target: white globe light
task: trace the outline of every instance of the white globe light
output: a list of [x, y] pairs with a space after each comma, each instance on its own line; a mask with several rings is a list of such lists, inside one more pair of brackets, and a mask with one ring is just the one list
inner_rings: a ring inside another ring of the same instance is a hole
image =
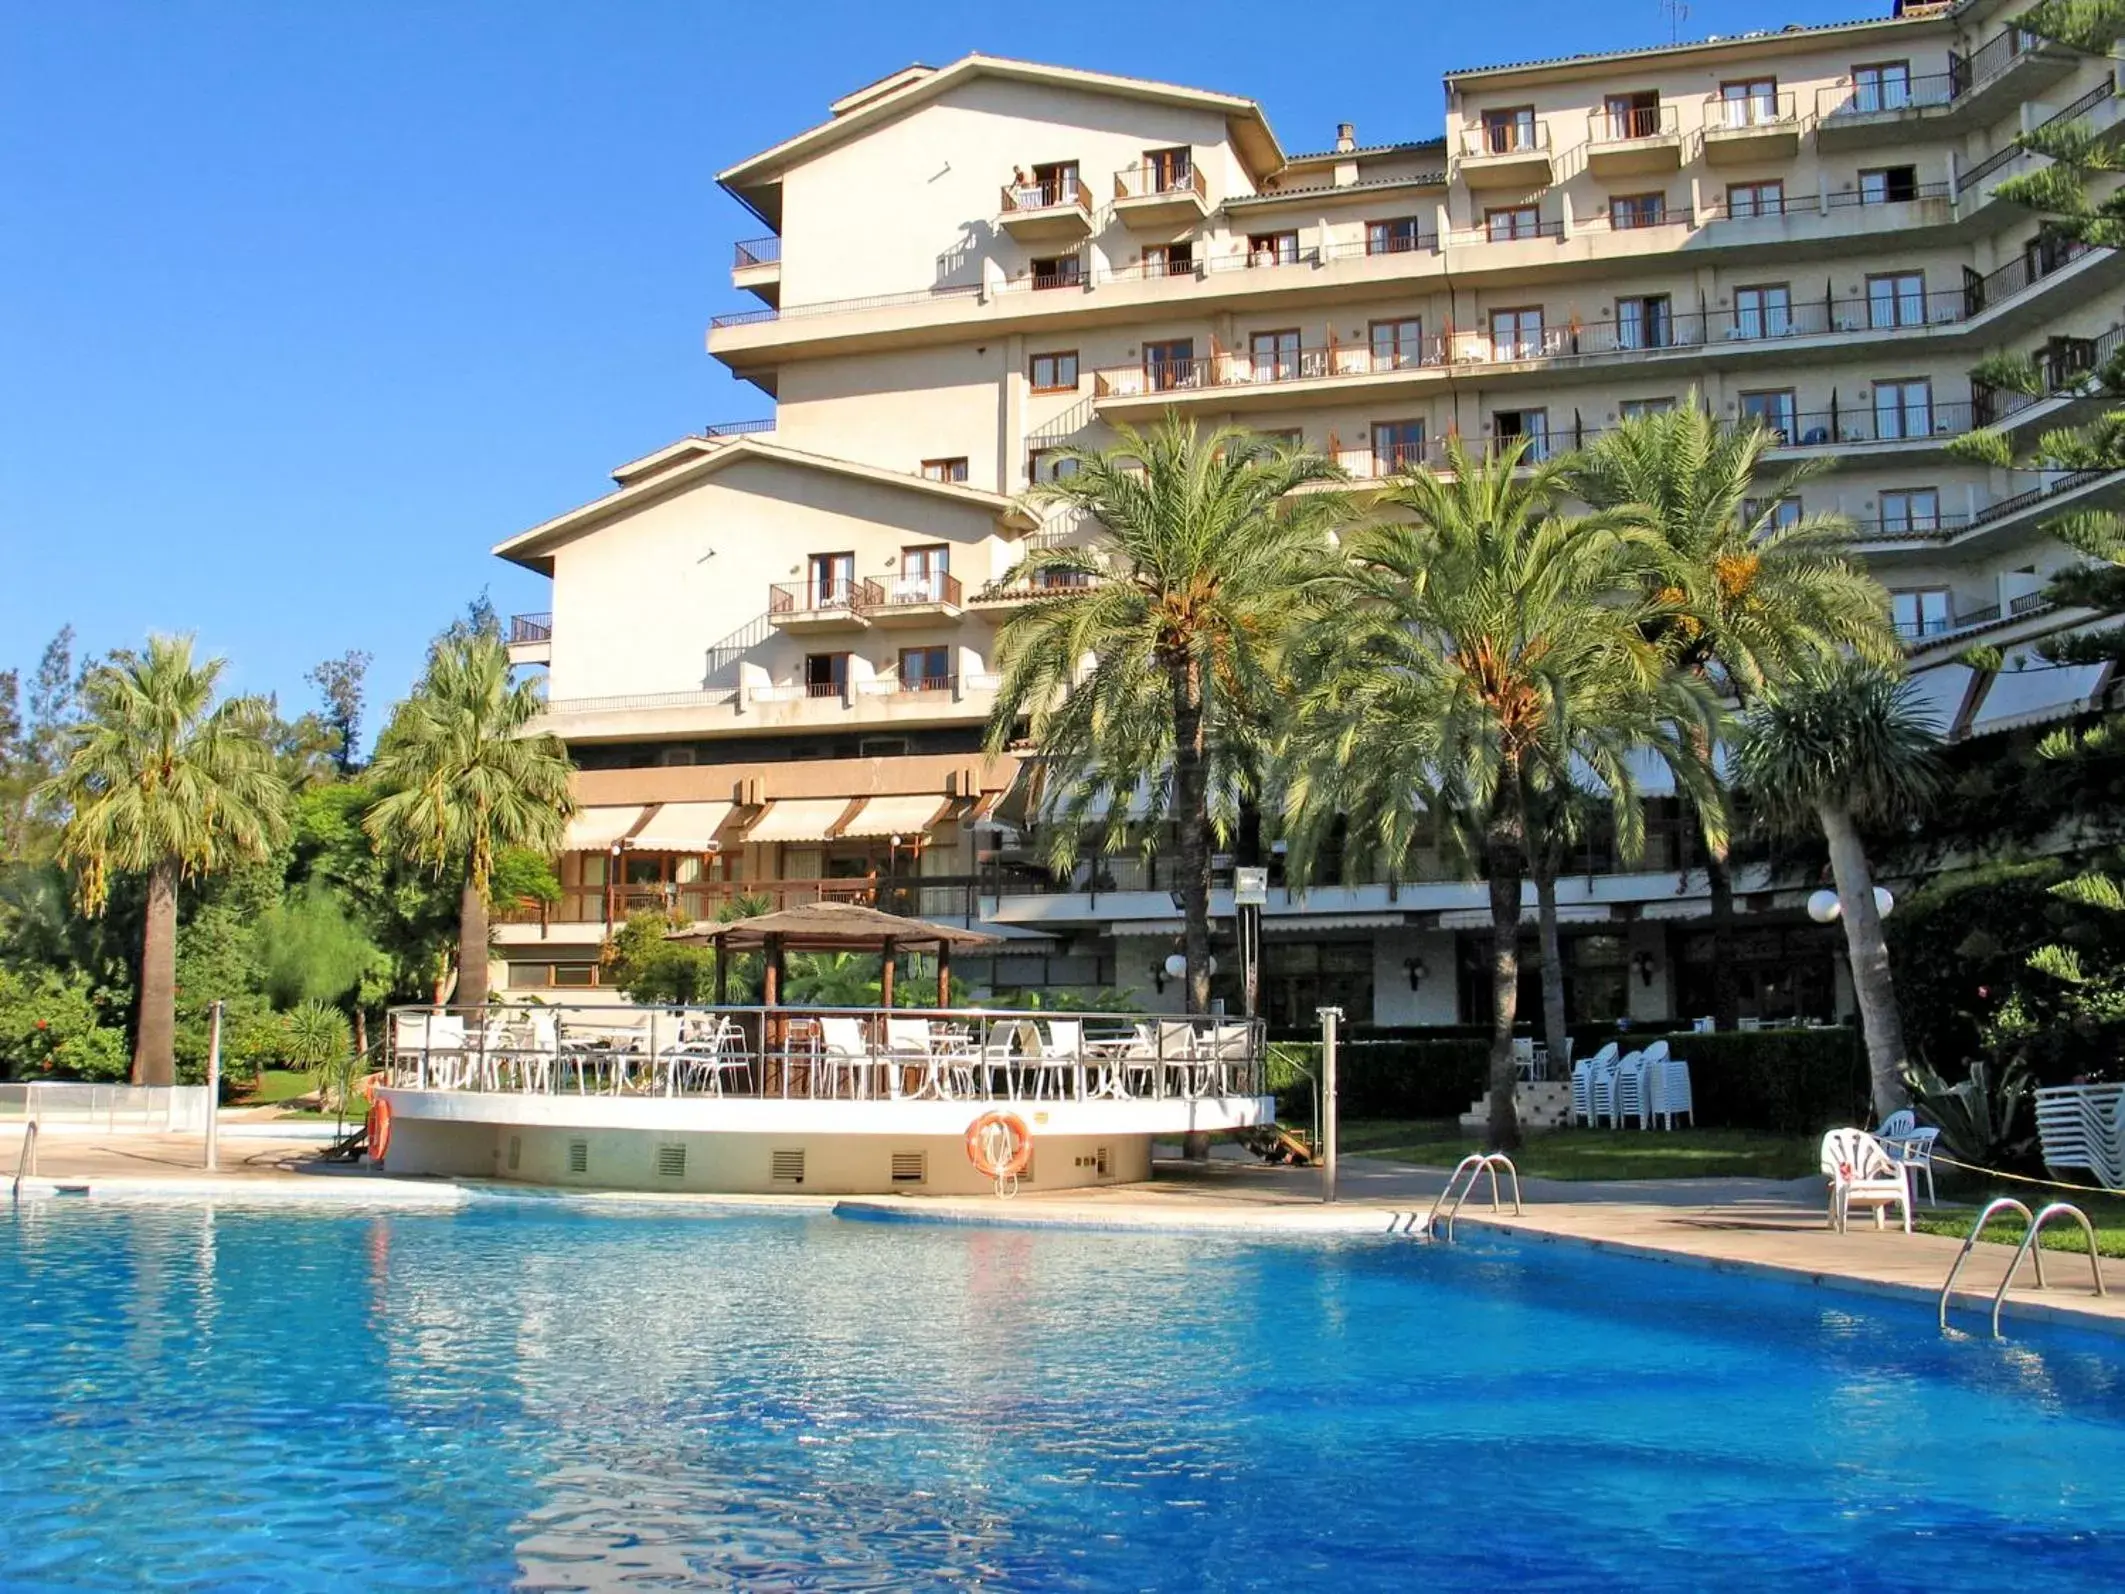
[[1841, 911], [1839, 899], [1835, 891], [1824, 889], [1812, 893], [1807, 900], [1806, 908], [1810, 918], [1819, 923], [1828, 924], [1837, 919]]
[[1892, 912], [1895, 901], [1893, 895], [1887, 888], [1878, 886], [1873, 889], [1874, 902], [1878, 916], [1886, 918]]
[[1165, 959], [1164, 968], [1169, 977], [1177, 979], [1184, 977], [1187, 972], [1187, 961], [1183, 953], [1172, 953]]

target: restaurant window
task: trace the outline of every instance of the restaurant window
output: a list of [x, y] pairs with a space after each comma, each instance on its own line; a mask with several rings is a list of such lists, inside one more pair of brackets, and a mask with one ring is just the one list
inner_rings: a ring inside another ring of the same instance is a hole
[[1270, 266], [1296, 264], [1299, 257], [1299, 234], [1295, 231], [1275, 232], [1249, 235], [1247, 245], [1249, 266]]
[[1623, 195], [1612, 197], [1610, 207], [1611, 227], [1618, 230], [1629, 230], [1660, 225], [1666, 221], [1665, 193], [1649, 193], [1637, 195]]
[[1908, 165], [1864, 171], [1859, 174], [1861, 204], [1868, 205], [1911, 201], [1919, 197], [1916, 167]]
[[1735, 296], [1735, 335], [1740, 338], [1782, 337], [1792, 333], [1791, 292], [1786, 283], [1737, 288]]
[[1079, 365], [1077, 351], [1072, 350], [1037, 354], [1032, 355], [1029, 362], [1029, 377], [1032, 390], [1037, 393], [1073, 391], [1079, 386]]
[[1400, 217], [1366, 222], [1366, 251], [1368, 255], [1401, 253], [1416, 250], [1420, 245], [1418, 218], [1413, 217]]
[[1581, 935], [1566, 943], [1567, 1014], [1573, 1023], [1607, 1024], [1629, 1018], [1629, 949], [1623, 936]]
[[1083, 281], [1081, 257], [1074, 254], [1052, 257], [1036, 257], [1030, 262], [1033, 282], [1035, 289], [1053, 289], [1077, 286]]
[[924, 460], [921, 465], [921, 475], [928, 480], [951, 483], [965, 483], [968, 478], [968, 461], [966, 457], [949, 457]]
[[1785, 198], [1782, 179], [1728, 184], [1727, 192], [1727, 215], [1738, 219], [1782, 215], [1785, 210]]
[[1541, 224], [1538, 206], [1531, 204], [1490, 209], [1485, 211], [1485, 229], [1487, 241], [1493, 242], [1531, 239], [1541, 236]]
[[1482, 118], [1485, 149], [1492, 155], [1528, 151], [1538, 148], [1538, 134], [1534, 107], [1530, 105], [1486, 111]]

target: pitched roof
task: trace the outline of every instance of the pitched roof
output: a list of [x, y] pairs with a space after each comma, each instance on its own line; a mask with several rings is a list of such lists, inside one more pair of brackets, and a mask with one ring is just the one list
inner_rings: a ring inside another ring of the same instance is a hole
[[1590, 66], [1605, 62], [1665, 54], [1687, 54], [1710, 51], [1735, 51], [1737, 47], [1768, 46], [1795, 36], [1895, 28], [1944, 21], [1952, 12], [1881, 16], [1813, 24], [1787, 24], [1775, 29], [1763, 29], [1690, 41], [1679, 41], [1449, 70], [1443, 76], [1449, 88], [1459, 80], [1556, 68]]
[[551, 556], [555, 547], [648, 501], [704, 479], [739, 461], [758, 460], [827, 473], [896, 489], [942, 498], [961, 506], [985, 510], [1009, 530], [1035, 530], [1038, 520], [1008, 496], [961, 484], [936, 481], [841, 458], [802, 451], [755, 437], [720, 439], [689, 437], [620, 468], [614, 476], [624, 484], [616, 490], [495, 545], [494, 554], [544, 574], [552, 574]]

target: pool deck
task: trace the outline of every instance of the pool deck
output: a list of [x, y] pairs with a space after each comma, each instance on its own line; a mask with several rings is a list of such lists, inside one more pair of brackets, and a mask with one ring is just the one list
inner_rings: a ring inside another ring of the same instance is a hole
[[[1827, 1229], [1819, 1179], [1572, 1182], [1529, 1179], [1523, 1182], [1524, 1213], [1491, 1213], [1486, 1199], [1471, 1197], [1457, 1222], [1469, 1240], [1493, 1233], [1532, 1243], [1572, 1244], [1678, 1264], [1772, 1275], [1799, 1283], [1933, 1303], [1961, 1242], [1942, 1236], [1878, 1232], [1864, 1219], [1842, 1237]], [[1206, 1164], [1161, 1162], [1151, 1183], [1047, 1194], [1024, 1192], [1010, 1202], [964, 1197], [689, 1196], [568, 1192], [570, 1199], [666, 1202], [682, 1206], [832, 1209], [854, 1219], [1205, 1233], [1260, 1237], [1391, 1236], [1420, 1229], [1446, 1173], [1367, 1159], [1345, 1159], [1336, 1204], [1321, 1204], [1319, 1174], [1221, 1158]], [[484, 1196], [550, 1197], [521, 1185], [409, 1179], [317, 1164], [315, 1130], [276, 1135], [270, 1124], [245, 1125], [239, 1133], [223, 1124], [220, 1172], [202, 1170], [198, 1137], [54, 1132], [40, 1140], [38, 1177], [25, 1181], [25, 1194], [77, 1193], [120, 1199], [321, 1200], [365, 1205], [448, 1206]], [[2125, 1262], [2102, 1263], [2108, 1296], [2094, 1297], [2084, 1256], [2047, 1252], [2047, 1291], [2020, 1286], [2009, 1296], [2004, 1319], [2046, 1319], [2125, 1334]], [[1987, 1244], [1966, 1267], [1951, 1324], [1981, 1333], [2009, 1250]], [[0, 1177], [12, 1182], [21, 1131], [0, 1127]]]

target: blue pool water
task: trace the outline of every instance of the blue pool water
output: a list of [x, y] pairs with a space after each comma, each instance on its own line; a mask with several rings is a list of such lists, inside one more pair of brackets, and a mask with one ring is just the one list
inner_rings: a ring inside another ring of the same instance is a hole
[[48, 1202], [0, 1212], [0, 1588], [396, 1588], [1229, 1589], [2098, 1589], [2125, 1587], [2125, 1358], [2117, 1341], [2024, 1329], [2008, 1344], [1938, 1337], [1925, 1310], [1568, 1250], [1235, 1243], [1184, 1237], [866, 1224], [820, 1216], [711, 1218], [509, 1201], [432, 1214], [183, 1209]]

